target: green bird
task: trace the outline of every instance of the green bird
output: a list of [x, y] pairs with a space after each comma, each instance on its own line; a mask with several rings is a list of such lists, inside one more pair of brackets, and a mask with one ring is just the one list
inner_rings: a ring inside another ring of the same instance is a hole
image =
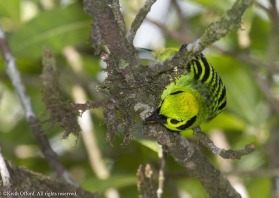
[[[199, 126], [203, 123], [208, 122], [222, 112], [226, 105], [226, 89], [219, 75], [218, 74], [202, 53], [195, 56], [187, 66], [185, 73], [180, 76], [173, 82], [166, 86], [161, 96], [161, 100], [157, 108], [150, 116], [145, 119], [144, 123], [148, 124], [151, 123], [160, 123], [170, 130], [180, 132]], [[145, 51], [152, 53], [154, 61], [163, 61], [175, 55], [179, 49], [169, 48], [152, 51]], [[183, 49], [188, 45], [184, 44], [180, 49]], [[141, 53], [140, 57], [146, 58], [144, 57]]]

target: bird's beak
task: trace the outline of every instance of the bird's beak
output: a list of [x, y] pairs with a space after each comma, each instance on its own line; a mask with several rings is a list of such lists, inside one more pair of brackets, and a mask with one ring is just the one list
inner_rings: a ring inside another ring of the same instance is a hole
[[166, 117], [159, 114], [158, 108], [156, 111], [151, 114], [153, 115], [151, 115], [145, 119], [143, 123], [146, 124], [154, 124], [158, 123], [162, 124], [166, 123]]

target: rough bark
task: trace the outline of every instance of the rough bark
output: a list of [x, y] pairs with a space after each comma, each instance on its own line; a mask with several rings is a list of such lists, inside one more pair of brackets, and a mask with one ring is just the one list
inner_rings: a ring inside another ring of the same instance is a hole
[[[152, 111], [149, 105], [153, 106], [158, 102], [160, 94], [165, 86], [175, 75], [173, 71], [174, 68], [178, 69], [178, 74], [183, 71], [184, 67], [196, 53], [200, 53], [203, 49], [227, 34], [227, 33], [240, 27], [241, 18], [244, 12], [254, 0], [240, 0], [236, 1], [232, 8], [223, 14], [219, 20], [210, 25], [203, 36], [196, 42], [190, 45], [171, 60], [155, 64], [148, 68], [144, 67], [140, 67], [138, 61], [135, 56], [129, 31], [127, 34], [120, 24], [124, 25], [123, 17], [119, 17], [119, 9], [117, 0], [106, 0], [102, 1], [90, 0], [84, 0], [85, 9], [94, 17], [94, 24], [92, 32], [98, 32], [98, 35], [91, 35], [91, 38], [97, 37], [101, 43], [107, 45], [109, 52], [106, 57], [108, 77], [103, 85], [103, 91], [107, 96], [107, 103], [105, 107], [105, 116], [108, 128], [109, 140], [111, 140], [117, 131], [123, 131], [124, 143], [133, 138], [133, 133], [144, 131], [145, 135], [155, 138], [172, 157], [180, 164], [189, 170], [189, 173], [200, 180], [210, 196], [215, 198], [222, 197], [241, 197], [231, 185], [227, 179], [215, 168], [201, 152], [197, 146], [192, 144], [186, 139], [179, 134], [169, 132], [161, 126], [142, 126], [138, 121], [145, 118], [147, 112]], [[138, 19], [142, 21], [140, 16], [135, 18]], [[142, 14], [147, 15], [141, 9]], [[155, 1], [148, 1], [152, 4]], [[96, 47], [96, 42], [92, 44]], [[133, 33], [137, 30], [133, 29]], [[135, 22], [132, 24], [139, 24]]]
[[6, 164], [10, 165], [8, 167], [11, 177], [11, 182], [12, 184], [10, 189], [5, 189], [1, 184], [0, 189], [0, 197], [67, 197], [90, 198], [96, 198], [100, 196], [86, 191], [80, 188], [74, 186], [65, 182], [61, 179], [49, 177], [26, 169], [21, 167], [16, 166], [12, 164]]

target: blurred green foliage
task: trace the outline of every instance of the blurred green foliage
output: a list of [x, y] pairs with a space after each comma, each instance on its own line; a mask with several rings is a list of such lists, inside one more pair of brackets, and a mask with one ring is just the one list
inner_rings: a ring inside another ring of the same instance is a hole
[[[270, 19], [267, 12], [255, 4], [244, 16], [241, 29], [237, 32], [233, 32], [214, 44], [217, 48], [210, 48], [204, 52], [211, 63], [216, 69], [226, 85], [228, 97], [228, 105], [225, 111], [210, 123], [206, 123], [202, 127], [209, 135], [214, 134], [216, 130], [221, 131], [228, 148], [239, 149], [250, 143], [255, 144], [257, 148], [255, 152], [239, 160], [229, 161], [229, 168], [220, 163], [214, 155], [208, 154], [213, 163], [222, 170], [231, 172], [244, 187], [250, 198], [270, 197], [272, 185], [272, 178], [253, 175], [247, 173], [245, 177], [238, 174], [234, 174], [234, 170], [248, 171], [267, 170], [271, 167], [271, 162], [264, 145], [268, 144], [272, 124], [271, 120], [277, 119], [278, 115], [272, 113], [270, 104], [266, 96], [260, 88], [257, 76], [261, 76], [272, 87], [278, 87], [278, 82], [271, 80], [277, 75], [260, 63], [278, 63], [278, 59], [270, 60], [270, 53], [271, 49], [278, 56], [278, 43], [273, 43], [274, 35], [272, 31], [274, 25]], [[40, 76], [42, 67], [41, 58], [43, 49], [48, 48], [53, 52], [57, 61], [57, 68], [60, 78], [62, 89], [71, 101], [71, 87], [77, 84], [82, 85], [90, 100], [94, 101], [100, 99], [96, 90], [96, 86], [101, 83], [103, 67], [91, 46], [89, 41], [90, 27], [93, 22], [91, 17], [84, 12], [82, 2], [77, 0], [61, 1], [49, 1], [51, 5], [45, 5], [45, 1], [17, 0], [8, 1], [0, 0], [0, 24], [7, 33], [9, 44], [14, 55], [36, 112], [42, 121], [48, 120], [42, 100], [42, 88]], [[46, 123], [44, 128], [53, 148], [74, 177], [86, 190], [104, 193], [109, 189], [113, 188], [118, 191], [121, 197], [138, 197], [136, 172], [140, 164], [150, 163], [156, 175], [158, 171], [160, 162], [157, 155], [158, 147], [154, 141], [145, 139], [142, 135], [136, 135], [136, 139], [126, 146], [121, 145], [121, 137], [117, 136], [112, 145], [105, 142], [105, 136], [106, 130], [101, 109], [95, 109], [91, 112], [98, 144], [111, 176], [104, 180], [97, 177], [91, 167], [88, 155], [82, 138], [69, 137], [66, 141], [61, 139], [62, 133], [60, 128]], [[6, 159], [32, 170], [51, 175], [53, 174], [40, 152], [34, 137], [24, 118], [22, 109], [6, 73], [3, 61], [0, 61], [0, 146]], [[217, 19], [219, 15], [231, 6], [234, 1], [178, 0], [181, 11], [185, 16], [182, 21], [175, 12], [177, 12], [172, 3], [166, 17], [166, 26], [179, 33], [191, 37], [193, 41], [199, 37], [210, 23]], [[206, 193], [198, 181], [187, 176], [187, 172], [168, 157], [166, 165], [166, 181], [163, 197], [187, 196], [192, 197], [206, 197]], [[131, 22], [143, 0], [122, 0], [123, 14], [128, 26]], [[82, 61], [82, 66], [79, 72], [70, 67], [63, 51], [66, 47], [73, 47], [78, 53]], [[177, 47], [184, 41], [175, 39], [172, 35], [165, 33], [164, 38], [167, 47]], [[189, 5], [196, 7], [196, 12], [188, 15], [186, 10]], [[249, 64], [251, 58], [257, 60], [258, 65]], [[190, 137], [192, 132], [185, 132], [185, 137]], [[25, 12], [34, 13], [27, 17]], [[278, 95], [278, 89], [271, 93]], [[240, 59], [238, 55], [243, 55], [244, 59]], [[248, 39], [248, 44], [241, 39]]]

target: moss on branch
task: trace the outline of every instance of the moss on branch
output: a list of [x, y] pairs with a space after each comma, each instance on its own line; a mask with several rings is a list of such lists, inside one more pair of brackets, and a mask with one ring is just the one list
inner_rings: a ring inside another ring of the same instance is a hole
[[[173, 69], [177, 66], [182, 73], [182, 65], [185, 65], [198, 53], [214, 42], [218, 40], [232, 30], [240, 27], [241, 19], [244, 12], [253, 2], [253, 0], [239, 0], [235, 2], [231, 9], [226, 12], [215, 22], [209, 26], [202, 37], [177, 54], [174, 58], [163, 62], [153, 64], [152, 67], [137, 67], [140, 65], [135, 55], [131, 39], [127, 39], [126, 34], [119, 25], [120, 23], [115, 23], [114, 13], [118, 13], [113, 9], [120, 9], [109, 2], [112, 2], [108, 0], [101, 1], [85, 0], [85, 7], [92, 15], [100, 33], [101, 38], [107, 46], [110, 52], [107, 62], [107, 68], [108, 76], [103, 85], [104, 92], [106, 93], [108, 101], [105, 108], [106, 120], [108, 127], [110, 139], [116, 134], [117, 129], [122, 130], [124, 135], [124, 141], [131, 139], [136, 131], [135, 124], [143, 118], [140, 116], [143, 111], [148, 112], [147, 109], [134, 108], [140, 103], [142, 107], [156, 104], [161, 92], [173, 74]], [[179, 134], [169, 132], [161, 126], [147, 126], [143, 127], [145, 135], [155, 138], [168, 152], [177, 162], [189, 170], [190, 174], [199, 179], [211, 197], [240, 197], [224, 176], [214, 167], [210, 163], [201, 152], [198, 147], [192, 144], [186, 139]], [[140, 26], [149, 9], [141, 9], [134, 22], [133, 33]], [[155, 1], [145, 1], [150, 5], [144, 5], [150, 8]]]

